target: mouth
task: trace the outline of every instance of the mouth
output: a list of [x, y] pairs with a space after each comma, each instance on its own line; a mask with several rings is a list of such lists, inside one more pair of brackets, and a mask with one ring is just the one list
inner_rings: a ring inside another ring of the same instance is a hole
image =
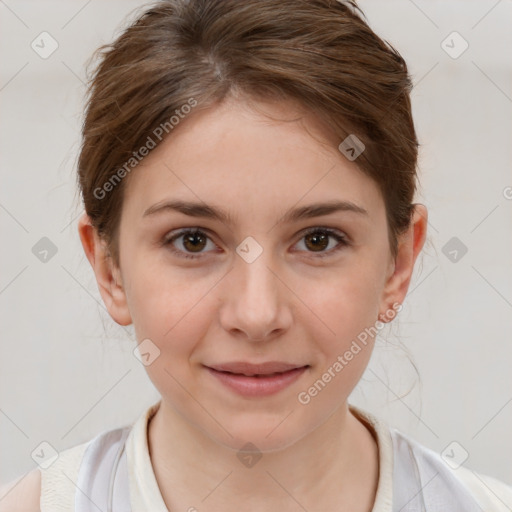
[[258, 364], [254, 364], [246, 362], [236, 362], [211, 365], [208, 367], [217, 371], [248, 376], [268, 376], [278, 374], [305, 367], [310, 365], [294, 364], [271, 361]]
[[235, 363], [217, 364], [209, 366], [205, 366], [209, 373], [213, 376], [225, 386], [238, 394], [249, 397], [265, 396], [277, 393], [295, 382], [311, 365], [292, 364], [280, 362], [269, 362], [258, 364], [254, 364], [243, 362], [233, 362]]

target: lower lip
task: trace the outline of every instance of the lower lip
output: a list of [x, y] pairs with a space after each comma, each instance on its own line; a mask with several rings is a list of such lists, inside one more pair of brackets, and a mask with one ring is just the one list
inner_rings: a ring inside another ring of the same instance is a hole
[[298, 379], [305, 371], [308, 367], [303, 367], [277, 374], [266, 376], [255, 377], [218, 371], [208, 367], [206, 367], [209, 372], [226, 386], [241, 395], [252, 397], [268, 396], [276, 393], [286, 388]]

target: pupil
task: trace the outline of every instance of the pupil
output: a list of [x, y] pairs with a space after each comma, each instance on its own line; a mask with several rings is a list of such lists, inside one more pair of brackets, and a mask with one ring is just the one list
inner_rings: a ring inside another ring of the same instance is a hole
[[[321, 250], [326, 248], [328, 244], [328, 237], [324, 234], [313, 234], [311, 235], [307, 235], [306, 238], [306, 243], [309, 248], [308, 241], [308, 240], [312, 240], [314, 245], [312, 247], [314, 249], [319, 249]], [[317, 245], [315, 245], [318, 241], [324, 242], [321, 246]]]
[[[204, 237], [203, 237], [198, 233], [192, 233], [185, 237], [184, 244], [187, 249], [193, 248], [201, 250], [204, 247]], [[201, 239], [200, 243], [195, 243], [194, 240], [197, 242], [198, 239]], [[192, 244], [189, 248], [188, 244]], [[201, 240], [203, 244], [201, 245]]]

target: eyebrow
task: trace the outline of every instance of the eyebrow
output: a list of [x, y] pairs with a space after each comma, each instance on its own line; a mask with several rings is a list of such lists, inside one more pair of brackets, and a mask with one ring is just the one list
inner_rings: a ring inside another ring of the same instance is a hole
[[[202, 203], [177, 200], [168, 200], [155, 204], [144, 211], [143, 218], [164, 212], [175, 211], [193, 217], [203, 218], [217, 220], [227, 224], [233, 224], [233, 218], [229, 213], [221, 209]], [[366, 216], [368, 216], [368, 211], [352, 202], [336, 200], [331, 202], [316, 203], [290, 210], [284, 214], [278, 224], [294, 222], [295, 221], [327, 215], [340, 211], [345, 212], [351, 212]]]

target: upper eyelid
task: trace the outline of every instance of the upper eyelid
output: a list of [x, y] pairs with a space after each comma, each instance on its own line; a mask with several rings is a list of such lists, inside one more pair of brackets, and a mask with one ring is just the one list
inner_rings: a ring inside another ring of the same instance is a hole
[[[178, 228], [167, 233], [164, 238], [168, 239], [185, 234], [189, 232], [203, 232], [206, 234], [216, 236], [214, 232], [208, 228], [201, 227], [197, 226], [189, 226], [191, 227]], [[297, 234], [303, 235], [308, 232], [317, 230], [319, 231], [323, 230], [327, 231], [331, 231], [344, 236], [348, 239], [348, 234], [343, 230], [336, 228], [328, 226], [320, 225], [316, 225], [301, 229]]]

